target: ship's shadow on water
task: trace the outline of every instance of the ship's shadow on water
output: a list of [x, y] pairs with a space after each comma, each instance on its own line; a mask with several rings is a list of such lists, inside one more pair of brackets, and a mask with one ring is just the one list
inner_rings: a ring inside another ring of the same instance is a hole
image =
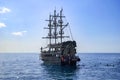
[[79, 66], [63, 66], [55, 64], [48, 64], [42, 63], [41, 65], [44, 70], [45, 72], [46, 70], [46, 72], [49, 76], [50, 79], [57, 80], [73, 80], [74, 77], [76, 73], [77, 70], [78, 72]]

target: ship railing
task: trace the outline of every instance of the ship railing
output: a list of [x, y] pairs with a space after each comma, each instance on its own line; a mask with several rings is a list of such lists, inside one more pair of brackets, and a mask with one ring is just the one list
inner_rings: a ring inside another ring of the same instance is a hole
[[57, 43], [59, 44], [48, 44], [47, 47], [56, 48], [57, 47], [61, 47], [61, 43]]

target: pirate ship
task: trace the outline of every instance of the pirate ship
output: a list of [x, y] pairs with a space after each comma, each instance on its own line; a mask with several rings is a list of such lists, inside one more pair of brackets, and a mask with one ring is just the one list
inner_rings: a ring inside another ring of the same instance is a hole
[[48, 27], [43, 28], [45, 29], [49, 29], [47, 30], [49, 31], [47, 36], [42, 38], [45, 39], [49, 40], [49, 42], [46, 47], [42, 48], [44, 47], [41, 47], [40, 59], [44, 60], [43, 61], [43, 62], [52, 63], [56, 63], [62, 65], [76, 65], [77, 61], [80, 61], [80, 59], [77, 55], [76, 57], [76, 41], [72, 40], [66, 40], [68, 41], [63, 40], [66, 38], [70, 38], [70, 36], [65, 36], [64, 31], [65, 28], [69, 27], [70, 33], [71, 33], [70, 27], [68, 22], [65, 23], [64, 21], [65, 17], [62, 12], [63, 12], [63, 10], [62, 8], [58, 14], [55, 9], [53, 15], [50, 14], [49, 16], [49, 20], [45, 20], [48, 21]]

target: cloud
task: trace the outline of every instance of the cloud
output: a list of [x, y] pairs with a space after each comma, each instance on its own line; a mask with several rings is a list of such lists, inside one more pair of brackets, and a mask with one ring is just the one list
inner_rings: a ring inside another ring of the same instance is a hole
[[4, 7], [0, 7], [0, 13], [6, 13], [12, 11], [8, 8]]
[[26, 33], [28, 31], [20, 31], [18, 32], [13, 32], [10, 34], [17, 36], [23, 36], [25, 32]]
[[6, 27], [6, 25], [4, 23], [0, 23], [0, 28]]

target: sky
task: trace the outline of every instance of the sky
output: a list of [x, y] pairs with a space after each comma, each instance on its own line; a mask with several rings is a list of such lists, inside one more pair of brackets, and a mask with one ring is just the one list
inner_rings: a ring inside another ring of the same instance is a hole
[[77, 52], [84, 53], [99, 53], [103, 52], [108, 53], [120, 53], [120, 4], [119, 6], [120, 2], [119, 0], [0, 0], [0, 53], [6, 53], [13, 52], [17, 53], [26, 52], [34, 52], [39, 53], [40, 51], [40, 47], [45, 45], [47, 43], [46, 41], [42, 39], [42, 37], [47, 35], [47, 32], [42, 28], [47, 27], [48, 23], [44, 20], [48, 19], [49, 15], [53, 13], [53, 12], [55, 8], [58, 12], [62, 7], [63, 9], [63, 13], [66, 17], [66, 18], [70, 25], [73, 37], [73, 38], [77, 43]]

